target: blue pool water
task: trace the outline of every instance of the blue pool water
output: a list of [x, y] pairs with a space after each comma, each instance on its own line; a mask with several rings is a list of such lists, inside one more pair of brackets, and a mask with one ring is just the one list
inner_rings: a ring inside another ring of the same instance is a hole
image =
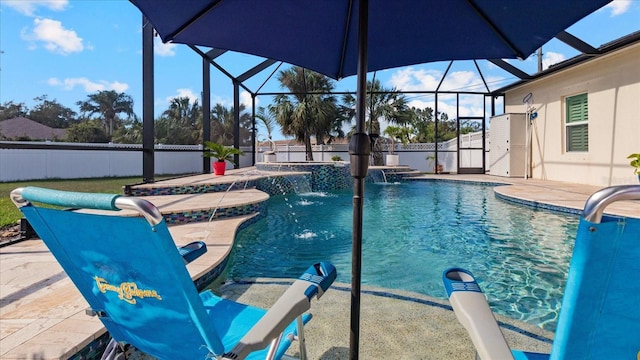
[[[394, 184], [365, 184], [362, 275], [363, 284], [410, 291], [446, 299], [441, 279], [443, 270], [453, 265], [470, 269], [479, 280], [495, 312], [532, 323], [553, 331], [556, 324], [579, 217], [535, 210], [496, 199], [492, 187], [487, 186], [437, 181]], [[239, 232], [229, 272], [229, 278], [268, 277], [296, 277], [312, 263], [322, 260], [332, 261], [338, 271], [338, 281], [351, 283], [352, 189], [322, 193], [290, 194], [269, 199], [267, 217]]]

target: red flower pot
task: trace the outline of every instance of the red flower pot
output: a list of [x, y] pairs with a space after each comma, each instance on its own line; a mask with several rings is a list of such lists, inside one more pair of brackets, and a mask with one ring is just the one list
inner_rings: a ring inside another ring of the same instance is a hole
[[226, 166], [226, 162], [224, 161], [215, 161], [213, 162], [214, 174], [217, 175], [224, 175], [225, 173]]

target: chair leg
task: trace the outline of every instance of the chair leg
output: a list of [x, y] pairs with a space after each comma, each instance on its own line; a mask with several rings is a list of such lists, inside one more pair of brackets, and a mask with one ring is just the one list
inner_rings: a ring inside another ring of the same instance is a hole
[[113, 338], [111, 338], [101, 357], [101, 360], [121, 360], [126, 359], [126, 351], [125, 347]]
[[273, 340], [269, 348], [269, 350], [266, 356], [266, 360], [271, 360], [275, 358], [280, 342], [282, 338], [283, 333], [280, 333], [278, 337]]
[[297, 325], [298, 339], [300, 351], [300, 360], [307, 360], [307, 356], [305, 339], [304, 334], [304, 324], [302, 318], [302, 316], [298, 316], [297, 319]]

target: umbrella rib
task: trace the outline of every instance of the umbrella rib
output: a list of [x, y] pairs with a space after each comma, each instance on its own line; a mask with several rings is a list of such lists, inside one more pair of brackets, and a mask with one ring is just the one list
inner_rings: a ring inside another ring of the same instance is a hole
[[203, 9], [194, 16], [187, 21], [174, 31], [167, 36], [166, 42], [171, 41], [177, 37], [181, 33], [193, 24], [198, 21], [201, 17], [205, 15], [211, 10], [217, 6], [223, 0], [216, 0]]
[[476, 4], [473, 0], [467, 0], [467, 2], [476, 12], [480, 17], [498, 36], [514, 53], [517, 57], [524, 60], [527, 56], [517, 49], [515, 45], [511, 42], [503, 32], [499, 29], [496, 26], [490, 19]]
[[338, 80], [341, 79], [344, 72], [343, 69], [347, 48], [347, 43], [350, 26], [352, 12], [353, 6], [353, 0], [350, 0], [349, 2], [346, 20], [345, 23], [345, 29], [343, 39], [343, 43], [342, 50], [340, 56], [340, 62], [337, 77]]

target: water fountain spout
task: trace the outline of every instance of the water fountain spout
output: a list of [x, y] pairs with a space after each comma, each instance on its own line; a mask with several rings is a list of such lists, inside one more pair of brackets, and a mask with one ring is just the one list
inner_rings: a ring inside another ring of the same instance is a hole
[[276, 143], [273, 141], [271, 137], [270, 137], [266, 139], [263, 138], [262, 142], [267, 141], [269, 142], [269, 150], [263, 152], [263, 157], [262, 161], [265, 162], [277, 162], [277, 157], [276, 153], [277, 147]]

